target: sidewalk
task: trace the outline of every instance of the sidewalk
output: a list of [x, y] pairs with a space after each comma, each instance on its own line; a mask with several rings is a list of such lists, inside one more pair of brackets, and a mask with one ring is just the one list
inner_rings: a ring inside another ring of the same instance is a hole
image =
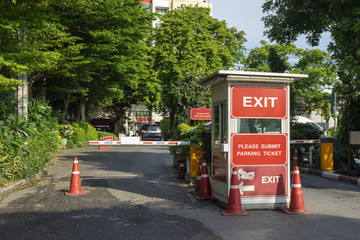
[[[56, 157], [50, 161], [53, 163], [46, 169], [42, 172], [36, 175], [35, 179], [39, 178], [44, 175], [48, 175], [54, 178], [60, 178], [68, 175], [70, 176], [72, 170], [73, 162], [74, 157], [82, 158], [80, 157], [87, 154], [90, 152], [99, 150], [96, 148], [98, 147], [90, 146], [89, 147], [77, 148], [60, 150]], [[23, 180], [16, 181], [5, 187], [0, 188], [0, 198], [18, 189], [31, 182], [29, 179], [21, 179]]]

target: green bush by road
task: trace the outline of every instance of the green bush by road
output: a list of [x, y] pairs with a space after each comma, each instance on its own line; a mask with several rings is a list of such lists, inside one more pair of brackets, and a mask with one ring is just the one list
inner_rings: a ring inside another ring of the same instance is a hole
[[4, 119], [0, 119], [0, 186], [4, 186], [7, 183], [21, 179], [27, 178], [32, 179], [40, 172], [49, 165], [62, 146], [61, 138], [67, 138], [68, 142], [66, 147], [74, 147], [87, 146], [89, 140], [95, 140], [99, 139], [99, 135], [112, 135], [108, 133], [97, 132], [89, 123], [66, 123], [58, 124], [58, 119], [52, 115], [52, 110], [45, 101], [34, 100], [29, 105], [29, 115], [27, 120], [23, 117], [12, 114], [8, 114]]

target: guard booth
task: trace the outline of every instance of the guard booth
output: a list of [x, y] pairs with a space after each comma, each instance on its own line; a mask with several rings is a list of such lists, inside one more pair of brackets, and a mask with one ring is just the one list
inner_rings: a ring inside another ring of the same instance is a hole
[[221, 70], [199, 81], [200, 85], [212, 88], [212, 158], [209, 172], [211, 181], [212, 197], [223, 203], [227, 203], [233, 166], [238, 166], [239, 185], [241, 196], [242, 206], [248, 209], [270, 209], [282, 207], [287, 207], [290, 199], [290, 145], [289, 130], [290, 126], [289, 111], [289, 97], [290, 82], [309, 77], [305, 74], [271, 73], [265, 72], [228, 71]]

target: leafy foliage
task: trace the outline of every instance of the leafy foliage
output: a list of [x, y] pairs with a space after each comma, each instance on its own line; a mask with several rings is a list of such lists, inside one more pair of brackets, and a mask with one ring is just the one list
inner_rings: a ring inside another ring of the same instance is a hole
[[[3, 185], [5, 182], [12, 181], [23, 178], [31, 178], [46, 166], [55, 155], [59, 146], [58, 135], [56, 131], [53, 131], [52, 124], [44, 122], [45, 125], [39, 127], [38, 122], [32, 122], [28, 121], [23, 117], [11, 114], [7, 116], [6, 121], [0, 121], [0, 157], [1, 161], [0, 168], [0, 185]], [[30, 111], [28, 116], [36, 116], [35, 112]]]
[[106, 132], [97, 131], [98, 137], [99, 140], [101, 138], [99, 137], [111, 136], [116, 137], [116, 135], [112, 133]]
[[98, 138], [98, 134], [95, 128], [88, 123], [81, 122], [77, 124], [82, 128], [83, 129], [84, 129], [87, 141], [92, 140], [97, 140]]
[[306, 34], [308, 43], [314, 46], [318, 45], [323, 32], [331, 32], [332, 41], [329, 45], [329, 50], [332, 54], [333, 59], [337, 61], [339, 65], [346, 65], [346, 69], [353, 67], [359, 71], [360, 55], [360, 43], [353, 40], [358, 38], [358, 31], [360, 24], [359, 14], [360, 6], [359, 1], [350, 1], [336, 0], [332, 1], [322, 0], [315, 1], [307, 0], [278, 0], [280, 1], [267, 0], [263, 6], [263, 12], [268, 15], [262, 18], [267, 29], [266, 34], [271, 41], [275, 41], [283, 43], [288, 43], [293, 42], [302, 34]]
[[[360, 49], [359, 34], [360, 20], [359, 16], [360, 8], [360, 1], [355, 1], [333, 0], [334, 1], [320, 0], [315, 1], [307, 0], [280, 0], [276, 1], [272, 0], [267, 0], [263, 6], [263, 11], [266, 15], [263, 19], [266, 29], [266, 35], [272, 41], [276, 41], [282, 43], [290, 43], [295, 41], [300, 35], [305, 34], [307, 38], [308, 43], [314, 46], [318, 45], [322, 33], [326, 32], [330, 32], [332, 41], [328, 44], [328, 49], [334, 62], [339, 70], [339, 81], [336, 85], [335, 89], [339, 100], [338, 105], [342, 109], [339, 123], [339, 136], [340, 140], [344, 145], [348, 140], [348, 129], [359, 130], [358, 122], [359, 108], [354, 108], [351, 103], [349, 113], [349, 99], [356, 103], [360, 88], [359, 73], [360, 75]], [[314, 68], [313, 73], [316, 77], [332, 73], [320, 68]], [[305, 56], [306, 59], [315, 60], [322, 56], [314, 51], [311, 55]], [[302, 89], [310, 89], [305, 83]]]
[[[147, 36], [150, 32], [151, 20], [151, 15], [147, 14], [145, 9], [141, 8], [141, 3], [135, 0], [119, 1], [107, 0], [103, 1], [97, 0], [90, 1], [70, 1], [65, 5], [61, 3], [60, 23], [67, 28], [67, 32], [76, 38], [75, 44], [76, 52], [68, 52], [64, 57], [60, 71], [57, 75], [50, 76], [48, 90], [50, 96], [56, 96], [60, 94], [61, 98], [54, 99], [60, 107], [64, 102], [64, 108], [69, 105], [66, 109], [76, 113], [81, 104], [86, 104], [99, 106], [113, 106], [117, 118], [122, 117], [126, 109], [139, 98], [146, 98], [148, 92], [144, 96], [138, 92], [140, 83], [146, 88], [148, 80], [152, 82], [154, 87], [157, 87], [147, 58], [148, 48]], [[155, 90], [150, 92], [152, 96], [156, 96]], [[150, 102], [158, 99], [146, 99]], [[63, 119], [67, 115], [63, 112]]]
[[[337, 82], [337, 71], [334, 65], [331, 61], [329, 54], [318, 49], [303, 49], [297, 48], [292, 44], [269, 44], [265, 41], [261, 41], [262, 46], [251, 50], [245, 62], [245, 67], [250, 68], [256, 71], [262, 71], [283, 72], [287, 70], [293, 73], [301, 73], [308, 74], [309, 77], [300, 81], [295, 81], [291, 86], [291, 114], [295, 115], [295, 108], [300, 106], [302, 106], [304, 114], [313, 110], [317, 110], [328, 120], [330, 117], [330, 99], [327, 93], [323, 91], [325, 86], [331, 86]], [[302, 102], [298, 100], [303, 99]]]
[[0, 120], [5, 120], [5, 117], [11, 113], [13, 113], [15, 109], [15, 95], [13, 91], [1, 91], [0, 89]]
[[244, 57], [243, 53], [244, 49], [243, 44], [245, 40], [243, 32], [239, 32], [234, 28], [228, 28], [225, 22], [214, 19], [209, 15], [209, 9], [197, 7], [187, 7], [187, 10], [177, 10], [171, 11], [161, 17], [162, 23], [154, 32], [154, 38], [155, 44], [153, 50], [154, 60], [155, 58], [154, 67], [163, 86], [162, 93], [162, 112], [170, 114], [171, 123], [170, 128], [173, 132], [175, 125], [175, 119], [182, 115], [187, 115], [190, 108], [203, 106], [208, 107], [210, 103], [210, 92], [197, 84], [199, 79], [212, 73], [220, 69], [227, 69], [234, 66], [234, 63], [238, 62]]
[[27, 122], [27, 121], [24, 117], [13, 114], [10, 114], [5, 121], [0, 121], [0, 137], [2, 137], [7, 140], [10, 144], [14, 144], [16, 145], [20, 144], [15, 141], [19, 139], [22, 143], [26, 141], [26, 138], [34, 136], [36, 133], [35, 124], [33, 123]]
[[86, 144], [89, 139], [88, 139], [84, 128], [82, 128], [79, 124], [75, 123], [72, 123], [71, 125], [73, 129], [73, 133], [68, 137], [69, 142], [73, 144], [79, 146], [83, 146], [81, 145]]

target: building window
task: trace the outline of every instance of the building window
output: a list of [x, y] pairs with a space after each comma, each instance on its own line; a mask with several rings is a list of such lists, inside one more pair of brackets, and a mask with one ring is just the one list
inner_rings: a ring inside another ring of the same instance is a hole
[[163, 15], [167, 13], [168, 10], [164, 8], [156, 8], [156, 13]]
[[237, 119], [237, 133], [281, 133], [281, 120], [279, 119]]
[[147, 9], [147, 12], [150, 13], [151, 13], [152, 9], [151, 11], [152, 7], [152, 4], [150, 3], [143, 3], [143, 8]]

